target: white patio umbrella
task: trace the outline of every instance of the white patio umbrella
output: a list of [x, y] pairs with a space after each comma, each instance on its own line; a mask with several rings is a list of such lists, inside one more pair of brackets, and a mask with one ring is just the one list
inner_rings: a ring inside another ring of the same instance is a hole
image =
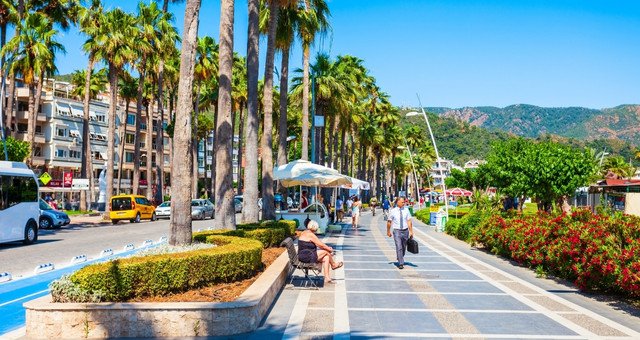
[[295, 177], [283, 178], [279, 179], [281, 184], [286, 187], [297, 186], [304, 186], [327, 187], [336, 187], [347, 184], [351, 183], [350, 177], [339, 174], [335, 174], [316, 172], [308, 172], [299, 175]]
[[273, 174], [273, 180], [284, 180], [298, 177], [303, 174], [310, 173], [322, 174], [341, 175], [337, 170], [307, 161], [303, 160], [297, 160], [280, 166], [274, 167]]
[[349, 177], [350, 183], [341, 186], [341, 188], [348, 189], [371, 190], [370, 189], [370, 183], [365, 181], [360, 180], [352, 177]]

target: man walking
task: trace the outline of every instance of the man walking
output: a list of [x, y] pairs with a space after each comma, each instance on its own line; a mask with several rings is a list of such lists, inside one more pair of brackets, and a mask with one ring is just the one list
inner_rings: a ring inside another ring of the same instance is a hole
[[343, 218], [343, 202], [341, 198], [339, 197], [338, 196], [336, 203], [336, 209], [337, 221], [342, 222]]
[[390, 210], [387, 222], [387, 236], [391, 238], [392, 234], [391, 228], [393, 230], [393, 236], [395, 244], [399, 270], [404, 268], [404, 257], [408, 238], [413, 237], [412, 222], [410, 212], [404, 207], [405, 201], [403, 197], [396, 198], [396, 207]]

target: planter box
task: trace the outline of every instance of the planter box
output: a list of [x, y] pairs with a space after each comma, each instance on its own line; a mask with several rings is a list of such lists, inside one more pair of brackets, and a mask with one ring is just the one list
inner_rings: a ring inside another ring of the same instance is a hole
[[257, 328], [277, 295], [285, 284], [289, 266], [287, 253], [283, 252], [236, 301], [213, 303], [192, 302], [176, 303], [52, 303], [50, 295], [24, 303], [26, 311], [26, 337], [38, 339], [61, 338], [154, 337], [222, 336], [251, 332]]

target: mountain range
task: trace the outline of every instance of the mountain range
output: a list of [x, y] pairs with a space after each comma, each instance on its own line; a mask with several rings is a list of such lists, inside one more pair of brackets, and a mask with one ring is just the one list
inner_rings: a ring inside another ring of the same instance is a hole
[[487, 106], [456, 108], [432, 107], [424, 108], [429, 112], [435, 113], [442, 117], [451, 118], [491, 130], [498, 130], [526, 137], [535, 138], [549, 134], [589, 141], [600, 139], [618, 139], [640, 147], [640, 105], [621, 105], [613, 108], [595, 109], [580, 107], [549, 108], [525, 104], [518, 104], [502, 108]]

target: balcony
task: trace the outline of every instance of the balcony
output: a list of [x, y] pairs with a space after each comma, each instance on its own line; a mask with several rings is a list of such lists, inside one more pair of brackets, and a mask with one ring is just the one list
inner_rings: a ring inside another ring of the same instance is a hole
[[[16, 118], [18, 121], [23, 120], [29, 120], [29, 112], [27, 111], [20, 111], [16, 112]], [[38, 112], [37, 119], [38, 122], [45, 122], [50, 118], [46, 114], [42, 112]]]

